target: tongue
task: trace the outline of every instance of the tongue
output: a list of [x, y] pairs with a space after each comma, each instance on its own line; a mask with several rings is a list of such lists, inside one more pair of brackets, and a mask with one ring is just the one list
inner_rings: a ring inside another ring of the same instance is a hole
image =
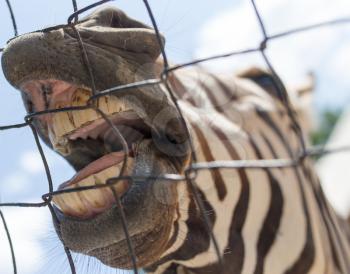
[[[125, 153], [122, 151], [118, 152], [114, 152], [106, 155], [91, 163], [77, 173], [73, 178], [66, 182], [60, 185], [58, 189], [61, 190], [69, 186], [78, 182], [91, 175], [99, 172], [114, 165], [116, 165], [120, 163], [124, 160]], [[116, 176], [118, 175], [117, 173]]]

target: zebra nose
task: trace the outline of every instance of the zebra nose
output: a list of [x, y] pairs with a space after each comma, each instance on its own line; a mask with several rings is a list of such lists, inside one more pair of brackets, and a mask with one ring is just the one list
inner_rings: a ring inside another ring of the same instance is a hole
[[[57, 66], [64, 65], [58, 61], [62, 61], [64, 58], [58, 56], [61, 56], [56, 53], [61, 41], [63, 41], [64, 35], [63, 30], [54, 30], [56, 31], [44, 32], [39, 31], [21, 35], [12, 39], [6, 44], [1, 57], [1, 63], [4, 75], [11, 85], [17, 88], [19, 88], [21, 84], [29, 79], [40, 76], [48, 75], [54, 71]], [[47, 77], [41, 79], [47, 79]]]

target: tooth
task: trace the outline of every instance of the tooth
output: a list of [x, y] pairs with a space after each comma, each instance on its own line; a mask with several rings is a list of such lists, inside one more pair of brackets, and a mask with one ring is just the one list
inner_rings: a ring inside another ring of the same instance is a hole
[[55, 205], [59, 207], [60, 210], [61, 208], [61, 211], [67, 214], [72, 214], [74, 210], [68, 206], [62, 198], [61, 196], [63, 195], [57, 195], [53, 197], [52, 200], [55, 204]]
[[[72, 118], [72, 114], [68, 112], [61, 112], [53, 114], [53, 116], [52, 120], [54, 135], [55, 133], [56, 138], [58, 138], [62, 137], [68, 133], [72, 132], [76, 127], [75, 128], [74, 122]], [[61, 107], [56, 107], [59, 108]]]
[[[98, 208], [105, 207], [107, 203], [107, 201], [101, 189], [94, 189], [90, 190], [87, 190], [81, 191], [77, 194], [81, 197], [89, 202], [88, 203], [92, 205], [93, 207]], [[95, 185], [95, 180], [94, 176], [89, 176], [81, 181], [76, 185], [81, 186], [90, 186]]]
[[127, 181], [123, 180], [121, 181], [120, 181], [114, 186], [113, 187], [118, 195], [120, 196], [124, 194], [128, 188], [129, 185]]
[[69, 212], [71, 211], [70, 207], [67, 206], [63, 200], [61, 196], [63, 195], [56, 195], [55, 197], [54, 195], [52, 199], [53, 201], [61, 210], [61, 211], [65, 212]]
[[110, 115], [113, 114], [124, 111], [128, 110], [127, 109], [124, 103], [121, 102], [121, 101], [114, 97], [110, 96], [105, 96], [98, 99], [98, 108], [106, 114]]
[[[100, 189], [103, 194], [105, 199], [108, 201], [114, 201], [114, 197], [112, 192], [110, 188], [109, 187], [105, 187]], [[101, 177], [103, 176], [97, 176], [97, 174], [95, 174], [94, 177], [96, 185], [104, 185], [106, 180], [109, 178], [103, 178], [101, 181]]]
[[119, 176], [120, 170], [119, 166], [115, 166], [117, 165], [110, 167], [106, 169], [102, 172], [104, 174], [102, 175], [106, 177], [106, 179], [108, 179], [114, 177], [115, 177]]
[[[129, 181], [127, 180], [120, 180], [115, 184], [113, 185], [113, 189], [114, 188], [118, 195], [123, 195], [126, 191], [127, 190], [129, 185]], [[120, 173], [120, 170], [122, 166], [122, 163], [118, 164], [120, 165], [114, 166], [106, 170], [107, 172], [106, 174], [108, 178], [114, 177], [118, 177]], [[128, 162], [124, 174], [127, 174], [125, 175], [131, 174], [131, 169], [133, 164], [132, 158], [128, 158]]]
[[[97, 182], [101, 184], [106, 184], [108, 179], [112, 178], [113, 177], [117, 177], [119, 174], [119, 169], [117, 166], [113, 166], [100, 172], [94, 175], [96, 179], [96, 183]], [[114, 198], [112, 197], [114, 197], [111, 189], [109, 188], [103, 188], [107, 191], [105, 191], [105, 195], [111, 199], [111, 196], [113, 200]]]
[[124, 111], [126, 110], [125, 104], [113, 97], [111, 97], [111, 99], [109, 101], [109, 109], [111, 114], [112, 114]]
[[[53, 201], [59, 205], [63, 211], [65, 213], [69, 214], [83, 216], [81, 215], [86, 215], [87, 211], [87, 209], [80, 198], [77, 192], [73, 192], [69, 193], [66, 193], [58, 195], [53, 198]], [[73, 187], [69, 187], [65, 189], [69, 189]]]
[[68, 139], [63, 137], [56, 137], [51, 126], [49, 126], [48, 132], [49, 138], [53, 147], [53, 149], [63, 155], [66, 155], [70, 153], [70, 148], [68, 144]]
[[[85, 124], [100, 118], [100, 116], [95, 110], [91, 109], [88, 109], [84, 110], [77, 110], [72, 113], [73, 119], [72, 117], [75, 127], [80, 127]], [[73, 107], [80, 106], [85, 106], [87, 103], [91, 95], [91, 92], [87, 90], [81, 89], [77, 89], [74, 94], [72, 98], [72, 105]]]
[[95, 112], [97, 111], [90, 109], [85, 109], [87, 110], [78, 111], [74, 111], [73, 114], [73, 120], [76, 127], [78, 128], [82, 126], [99, 118], [100, 118], [100, 115]]
[[105, 96], [98, 99], [98, 107], [102, 112], [106, 114], [110, 114], [111, 113], [109, 109], [109, 100], [110, 100], [109, 96]]
[[68, 143], [66, 143], [67, 139], [61, 139], [64, 141], [60, 142], [61, 141], [56, 142], [52, 142], [53, 149], [57, 152], [64, 156], [69, 155], [71, 150], [70, 151], [70, 147]]
[[[98, 181], [103, 183], [106, 184], [107, 180], [113, 177], [118, 177], [120, 172], [120, 169], [119, 165], [117, 166], [113, 166], [95, 175], [95, 176], [97, 180]], [[127, 183], [124, 181], [120, 181], [120, 180], [113, 185], [112, 186], [119, 195], [122, 195], [125, 191], [127, 187]], [[108, 195], [112, 195], [112, 197], [114, 196], [111, 190], [109, 189]]]
[[88, 90], [84, 90], [86, 89], [77, 88], [75, 92], [72, 97], [72, 103], [76, 105], [86, 105], [86, 104], [91, 96], [93, 94]]
[[[53, 142], [54, 147], [62, 150], [62, 147], [66, 145], [67, 141], [60, 139], [63, 137], [72, 132], [76, 129], [81, 127], [102, 117], [101, 115], [92, 109], [87, 109], [85, 110], [80, 110], [63, 112], [59, 112], [52, 115], [52, 126], [53, 134], [54, 138], [50, 138]], [[110, 115], [128, 110], [124, 103], [118, 99], [112, 96], [106, 96], [98, 99], [98, 106], [101, 111], [108, 115]], [[71, 105], [73, 107], [82, 106], [86, 105], [91, 96], [91, 91], [83, 89], [77, 89], [73, 95]], [[61, 103], [56, 105], [56, 109], [62, 108]], [[62, 151], [63, 154], [67, 152]]]

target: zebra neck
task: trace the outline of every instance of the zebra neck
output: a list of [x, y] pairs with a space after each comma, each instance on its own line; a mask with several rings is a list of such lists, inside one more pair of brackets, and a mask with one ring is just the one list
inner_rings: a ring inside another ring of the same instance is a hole
[[[205, 169], [198, 171], [195, 182], [205, 207], [205, 214], [209, 217], [211, 228], [217, 241], [220, 253], [224, 258], [224, 272], [219, 271], [218, 258], [202, 217], [186, 182], [178, 183], [178, 206], [167, 250], [155, 265], [146, 270], [151, 273], [161, 274], [200, 273], [251, 274], [272, 273], [305, 274], [318, 273], [349, 273], [349, 263], [350, 249], [346, 240], [342, 235], [333, 211], [328, 207], [310, 161], [304, 161], [297, 167], [266, 169]], [[266, 159], [293, 159], [300, 148], [298, 136], [285, 109], [266, 92], [254, 84], [241, 81], [231, 85], [237, 89], [230, 90], [217, 79], [208, 76], [205, 83], [199, 83], [196, 87], [197, 97], [178, 101], [189, 126], [198, 162], [259, 160]], [[182, 98], [186, 98], [186, 88], [178, 83]]]

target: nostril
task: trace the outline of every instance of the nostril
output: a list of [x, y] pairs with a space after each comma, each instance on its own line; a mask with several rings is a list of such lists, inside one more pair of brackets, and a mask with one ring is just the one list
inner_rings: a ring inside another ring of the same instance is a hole
[[49, 109], [50, 105], [51, 98], [52, 94], [52, 87], [51, 83], [43, 83], [45, 84], [41, 84], [41, 90], [46, 110]]

